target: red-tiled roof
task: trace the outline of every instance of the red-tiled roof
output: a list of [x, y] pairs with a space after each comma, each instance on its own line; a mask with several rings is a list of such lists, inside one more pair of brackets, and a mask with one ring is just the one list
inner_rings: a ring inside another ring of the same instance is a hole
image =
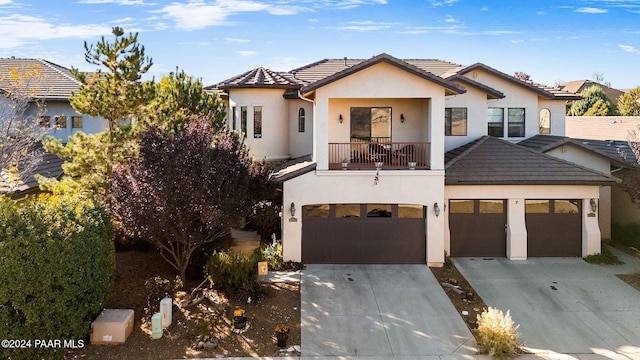
[[[9, 91], [16, 86], [26, 85], [28, 93], [32, 96], [36, 98], [52, 101], [61, 101], [68, 100], [72, 91], [76, 93], [81, 85], [73, 76], [67, 68], [61, 66], [42, 59], [26, 59], [4, 58], [0, 60], [0, 90]], [[26, 72], [34, 73], [34, 76], [28, 76], [23, 79], [23, 84], [17, 84], [11, 80], [10, 76], [13, 71], [23, 75]]]
[[621, 181], [614, 177], [514, 144], [504, 140], [488, 136], [485, 136], [473, 142], [448, 152], [445, 158], [445, 185], [611, 185]]

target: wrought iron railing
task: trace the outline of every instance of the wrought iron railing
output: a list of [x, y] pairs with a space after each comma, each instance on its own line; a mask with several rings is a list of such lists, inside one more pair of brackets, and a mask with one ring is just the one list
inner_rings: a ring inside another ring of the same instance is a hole
[[382, 169], [429, 169], [430, 149], [430, 143], [426, 142], [368, 142], [358, 141], [347, 143], [329, 143], [329, 169], [332, 170], [344, 169], [349, 170], [367, 170], [374, 169], [378, 167]]

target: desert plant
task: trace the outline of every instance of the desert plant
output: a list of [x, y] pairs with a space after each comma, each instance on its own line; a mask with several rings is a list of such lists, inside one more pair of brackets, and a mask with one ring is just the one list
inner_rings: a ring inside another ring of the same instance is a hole
[[[89, 199], [76, 194], [63, 195], [41, 195], [27, 200], [18, 205], [3, 197], [0, 201], [0, 254], [0, 333], [0, 339], [67, 339], [80, 340], [90, 332], [90, 324], [101, 311], [107, 298], [114, 257], [111, 224], [104, 209]], [[0, 349], [0, 358], [22, 359], [49, 358], [61, 357], [65, 349], [36, 349], [33, 342], [31, 349]]]
[[490, 307], [477, 315], [478, 331], [478, 349], [480, 354], [486, 354], [495, 358], [507, 358], [516, 355], [519, 351], [519, 347], [517, 335], [517, 330], [519, 326], [514, 324], [510, 316], [509, 310], [505, 315], [501, 310]]
[[257, 265], [260, 259], [260, 254], [255, 253], [249, 256], [238, 253], [214, 252], [211, 256], [207, 264], [207, 270], [209, 281], [214, 285], [220, 286], [225, 291], [232, 293], [237, 293], [243, 291], [252, 294], [257, 293], [259, 286], [257, 279]]
[[150, 278], [145, 281], [145, 286], [147, 293], [147, 306], [145, 309], [145, 313], [150, 315], [159, 311], [160, 303], [161, 300], [166, 297], [175, 298], [176, 292], [183, 288], [183, 283], [181, 279], [178, 275], [172, 280], [166, 279], [156, 276], [157, 277]]

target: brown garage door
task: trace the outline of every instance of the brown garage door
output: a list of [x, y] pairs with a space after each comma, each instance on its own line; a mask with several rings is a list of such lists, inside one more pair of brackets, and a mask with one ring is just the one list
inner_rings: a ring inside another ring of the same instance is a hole
[[578, 257], [582, 255], [582, 217], [581, 213], [582, 205], [581, 200], [525, 200], [526, 215], [525, 213], [527, 232], [527, 256], [532, 257]]
[[467, 200], [449, 200], [449, 209], [450, 247], [451, 256], [458, 257], [506, 257], [506, 234], [505, 230], [506, 220], [506, 200], [477, 200], [469, 199]]
[[303, 206], [302, 227], [302, 259], [303, 263], [362, 264], [426, 264], [426, 252], [424, 208], [420, 205], [362, 204], [320, 204]]

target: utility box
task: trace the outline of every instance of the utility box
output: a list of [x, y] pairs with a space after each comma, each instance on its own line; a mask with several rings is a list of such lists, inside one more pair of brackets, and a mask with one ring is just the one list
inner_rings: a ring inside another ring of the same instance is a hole
[[170, 298], [163, 298], [160, 303], [160, 311], [162, 319], [162, 329], [166, 328], [171, 325], [172, 321], [172, 299]]
[[152, 338], [155, 339], [159, 339], [161, 338], [163, 333], [162, 324], [162, 318], [160, 313], [155, 313], [152, 317]]
[[130, 309], [104, 309], [101, 313], [91, 325], [91, 331], [90, 340], [91, 344], [119, 344], [124, 343], [133, 330], [134, 320], [134, 310]]

